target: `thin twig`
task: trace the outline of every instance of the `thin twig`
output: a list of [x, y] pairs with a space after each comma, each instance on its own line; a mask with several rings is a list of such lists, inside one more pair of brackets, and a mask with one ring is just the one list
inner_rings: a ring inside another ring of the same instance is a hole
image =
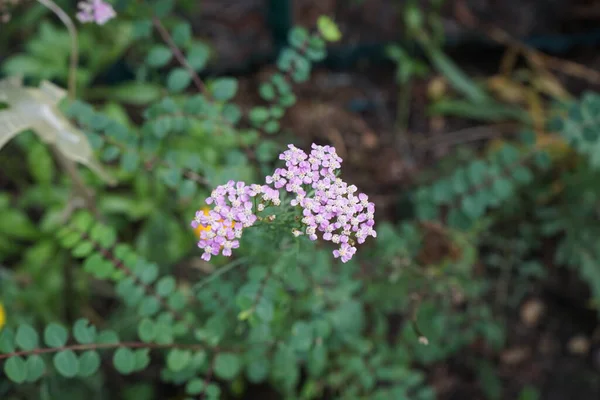
[[204, 95], [208, 97], [209, 92], [205, 85], [202, 81], [197, 73], [190, 65], [182, 52], [173, 40], [171, 36], [160, 20], [155, 16], [153, 18], [153, 24], [158, 31], [161, 37], [168, 46], [175, 57], [182, 66], [186, 69], [195, 85]]
[[37, 0], [43, 5], [52, 11], [63, 23], [69, 32], [71, 40], [71, 49], [69, 71], [69, 80], [68, 85], [69, 97], [74, 101], [76, 94], [76, 88], [77, 84], [76, 79], [76, 74], [77, 70], [79, 53], [78, 52], [78, 37], [76, 28], [68, 14], [52, 0]]
[[[79, 54], [78, 51], [78, 38], [76, 28], [68, 14], [52, 0], [37, 0], [43, 5], [52, 11], [62, 22], [68, 30], [71, 40], [71, 47], [69, 71], [68, 93], [71, 100], [74, 100], [76, 96], [77, 85], [76, 78]], [[74, 163], [68, 159], [52, 144], [51, 148], [57, 160], [64, 170], [74, 183], [76, 189], [85, 200], [87, 204], [88, 210], [89, 208], [100, 221], [101, 217], [96, 206], [93, 192], [87, 188]]]

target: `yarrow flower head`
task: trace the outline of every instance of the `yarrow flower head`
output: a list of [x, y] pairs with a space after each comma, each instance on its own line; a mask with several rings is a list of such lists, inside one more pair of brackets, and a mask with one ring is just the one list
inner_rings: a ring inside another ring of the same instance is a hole
[[112, 5], [102, 0], [85, 0], [78, 3], [78, 7], [80, 10], [76, 15], [78, 20], [83, 23], [93, 22], [99, 25], [103, 25], [111, 19], [115, 17], [116, 13], [113, 8]]
[[[230, 257], [232, 248], [237, 248], [244, 228], [252, 226], [258, 218], [256, 213], [263, 211], [269, 205], [280, 206], [280, 191], [284, 190], [293, 195], [288, 205], [300, 208], [302, 215], [299, 219], [300, 223], [292, 227], [291, 232], [295, 237], [306, 235], [311, 240], [317, 240], [320, 232], [320, 237], [339, 246], [333, 252], [334, 257], [345, 263], [352, 259], [357, 250], [355, 245], [364, 243], [368, 236], [377, 237], [374, 227], [375, 207], [366, 194], [360, 193], [355, 185], [349, 185], [338, 176], [342, 161], [333, 147], [313, 144], [310, 155], [292, 145], [278, 157], [285, 162], [285, 168], [277, 168], [272, 175], [267, 176], [265, 185], [247, 185], [243, 182], [230, 181], [225, 185], [217, 187], [205, 202], [214, 208], [198, 211], [192, 225], [199, 237], [198, 246], [204, 250], [202, 258], [208, 261], [212, 255], [222, 254]], [[274, 219], [274, 215], [265, 219], [271, 223]], [[259, 202], [254, 202], [250, 199], [259, 196]]]
[[243, 229], [254, 225], [258, 218], [254, 209], [253, 198], [260, 197], [256, 208], [264, 208], [265, 204], [280, 205], [279, 192], [264, 185], [247, 185], [243, 182], [228, 181], [228, 183], [217, 187], [206, 200], [206, 204], [214, 206], [209, 210], [205, 209], [198, 211], [191, 225], [199, 236], [198, 247], [204, 250], [202, 259], [209, 261], [213, 255], [231, 256], [232, 250], [239, 247], [239, 240], [242, 236]]
[[305, 227], [304, 232], [293, 230], [294, 235], [306, 234], [310, 240], [318, 239], [317, 232], [321, 232], [323, 239], [339, 244], [339, 248], [333, 251], [334, 257], [340, 258], [342, 262], [348, 262], [356, 252], [355, 243], [362, 244], [368, 236], [376, 237], [374, 226], [375, 204], [368, 201], [368, 196], [363, 193], [357, 193], [357, 186], [349, 185], [337, 176], [342, 161], [333, 147], [313, 144], [309, 155], [292, 145], [288, 145], [288, 150], [281, 154], [279, 158], [285, 161], [286, 168], [277, 168], [273, 175], [265, 177], [267, 184], [271, 184], [276, 188], [282, 188], [296, 196], [289, 202], [293, 206], [301, 206], [303, 215], [302, 222]]

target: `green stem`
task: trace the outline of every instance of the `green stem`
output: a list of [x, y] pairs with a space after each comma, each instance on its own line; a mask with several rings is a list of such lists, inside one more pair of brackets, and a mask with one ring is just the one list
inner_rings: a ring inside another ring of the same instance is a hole
[[52, 0], [37, 0], [43, 5], [52, 11], [63, 23], [69, 32], [71, 40], [71, 48], [69, 72], [69, 80], [68, 85], [69, 95], [72, 100], [76, 97], [76, 88], [77, 84], [76, 79], [76, 73], [77, 71], [79, 54], [78, 53], [78, 39], [76, 27], [67, 13]]

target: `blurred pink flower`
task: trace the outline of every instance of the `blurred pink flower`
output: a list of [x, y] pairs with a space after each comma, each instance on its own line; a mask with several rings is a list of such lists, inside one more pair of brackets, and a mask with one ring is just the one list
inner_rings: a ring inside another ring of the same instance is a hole
[[94, 22], [99, 25], [104, 25], [108, 21], [116, 16], [116, 13], [110, 4], [105, 2], [102, 0], [86, 0], [78, 2], [78, 7], [80, 10], [76, 15], [78, 20], [83, 23]]

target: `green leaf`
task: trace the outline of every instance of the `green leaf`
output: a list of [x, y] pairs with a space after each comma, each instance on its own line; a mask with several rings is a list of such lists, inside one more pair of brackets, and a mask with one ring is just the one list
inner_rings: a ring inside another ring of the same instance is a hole
[[140, 281], [145, 284], [150, 284], [154, 282], [158, 276], [159, 271], [158, 270], [158, 266], [155, 264], [147, 264], [141, 271], [141, 273], [139, 273]]
[[19, 210], [12, 208], [10, 209], [2, 210], [0, 213], [0, 234], [8, 236], [9, 238], [26, 239], [35, 239], [38, 235], [38, 230], [32, 223], [26, 214]]
[[115, 270], [115, 268], [111, 261], [104, 259], [100, 253], [94, 253], [84, 261], [83, 270], [93, 275], [99, 279], [104, 279], [108, 278], [112, 275]]
[[179, 291], [172, 293], [169, 297], [168, 302], [169, 306], [175, 310], [181, 310], [185, 307], [187, 300], [186, 296], [183, 293]]
[[119, 337], [117, 333], [111, 330], [105, 330], [100, 333], [97, 338], [97, 343], [100, 344], [115, 344], [119, 343]]
[[292, 338], [291, 343], [294, 348], [298, 351], [308, 351], [312, 345], [313, 339], [313, 331], [312, 326], [302, 321], [298, 321], [293, 325], [292, 330]]
[[220, 387], [213, 383], [209, 383], [206, 388], [206, 394], [208, 399], [211, 400], [219, 400], [220, 398], [221, 391]]
[[58, 324], [54, 323], [50, 323], [44, 330], [44, 340], [47, 346], [54, 348], [62, 347], [66, 344], [68, 337], [68, 332], [66, 328]]
[[188, 72], [182, 68], [179, 67], [172, 69], [167, 78], [167, 88], [172, 92], [176, 93], [181, 92], [187, 88], [191, 82], [191, 78]]
[[251, 121], [255, 126], [259, 126], [261, 125], [266, 121], [267, 121], [270, 116], [269, 110], [265, 107], [259, 106], [260, 107], [255, 107], [250, 110], [249, 116]]
[[51, 182], [54, 176], [54, 163], [48, 149], [42, 143], [34, 143], [27, 154], [29, 170], [36, 181], [43, 184], [47, 184]]
[[126, 153], [121, 158], [121, 168], [125, 171], [131, 173], [136, 171], [139, 165], [140, 159], [139, 154], [135, 151], [130, 151]]
[[15, 352], [15, 346], [14, 341], [15, 343], [14, 333], [11, 329], [5, 328], [2, 330], [0, 330], [0, 352], [7, 354]]
[[27, 324], [24, 324], [19, 326], [17, 330], [15, 339], [16, 343], [22, 350], [29, 351], [33, 350], [37, 348], [39, 344], [39, 339], [37, 331], [31, 326]]
[[45, 372], [46, 365], [44, 361], [40, 355], [33, 355], [28, 358], [26, 362], [27, 374], [27, 382], [34, 382], [41, 378]]
[[134, 39], [138, 39], [147, 38], [151, 36], [152, 30], [152, 22], [149, 20], [134, 20], [133, 23], [133, 29], [131, 34]]
[[135, 352], [135, 365], [134, 370], [139, 371], [145, 369], [149, 365], [150, 361], [150, 357], [149, 355], [150, 349], [140, 349], [136, 351]]
[[192, 358], [189, 350], [176, 349], [172, 349], [169, 353], [167, 357], [167, 365], [170, 370], [177, 372], [182, 370], [186, 368], [189, 364]]
[[142, 341], [147, 343], [152, 342], [155, 338], [157, 333], [157, 329], [156, 324], [152, 320], [148, 318], [143, 318], [138, 326], [138, 335]]
[[209, 49], [206, 45], [202, 43], [192, 45], [187, 53], [187, 60], [189, 65], [196, 71], [200, 71], [205, 67], [207, 62], [209, 58], [210, 53]]
[[26, 363], [23, 358], [19, 356], [15, 356], [8, 359], [4, 364], [4, 371], [7, 377], [12, 381], [18, 384], [24, 383], [28, 375]]
[[154, 83], [134, 82], [127, 82], [119, 85], [107, 87], [98, 87], [90, 89], [89, 97], [91, 98], [110, 97], [112, 100], [133, 105], [144, 105], [157, 100], [162, 96], [162, 88], [158, 85]]
[[262, 83], [259, 88], [259, 92], [262, 98], [267, 101], [272, 101], [275, 97], [276, 95], [274, 87], [271, 83]]
[[198, 186], [196, 182], [192, 180], [185, 180], [180, 183], [178, 191], [178, 196], [182, 198], [190, 198], [197, 192]]
[[214, 367], [215, 375], [222, 379], [227, 380], [231, 380], [237, 376], [240, 370], [241, 366], [241, 361], [238, 355], [231, 353], [221, 353], [216, 356]]
[[340, 41], [342, 35], [334, 21], [330, 18], [326, 16], [319, 16], [317, 23], [318, 30], [325, 40], [332, 42]]
[[226, 77], [224, 78], [219, 78], [213, 81], [211, 85], [211, 88], [214, 99], [218, 101], [229, 101], [235, 96], [238, 89], [238, 84], [237, 79], [233, 78]]
[[125, 375], [132, 373], [135, 369], [136, 363], [136, 357], [132, 350], [128, 349], [130, 348], [120, 347], [114, 354], [113, 359], [113, 363], [118, 372]]
[[154, 4], [153, 8], [155, 16], [161, 19], [167, 16], [173, 11], [174, 5], [174, 1], [172, 0], [157, 0]]
[[73, 217], [72, 222], [73, 226], [79, 231], [87, 233], [92, 226], [94, 222], [94, 218], [91, 213], [87, 212], [79, 212]]
[[275, 134], [279, 130], [280, 126], [279, 122], [275, 120], [269, 120], [264, 126], [264, 130], [269, 134]]
[[172, 52], [167, 46], [158, 44], [152, 47], [148, 54], [146, 61], [151, 67], [159, 68], [164, 66], [171, 60], [172, 56]]
[[203, 380], [198, 378], [193, 379], [187, 383], [186, 388], [186, 393], [190, 395], [196, 395], [201, 394], [204, 390], [205, 385]]
[[107, 249], [111, 248], [114, 244], [116, 240], [116, 234], [112, 228], [104, 225], [98, 222], [92, 229], [90, 233], [90, 239], [98, 243], [102, 248]]
[[67, 350], [57, 353], [53, 358], [53, 362], [55, 367], [60, 374], [65, 377], [70, 378], [75, 377], [79, 370], [79, 361], [75, 353], [71, 350]]
[[147, 296], [141, 301], [139, 308], [139, 314], [142, 316], [151, 316], [157, 313], [160, 309], [160, 304], [158, 300], [154, 297]]
[[182, 22], [175, 26], [172, 32], [172, 37], [175, 44], [181, 47], [185, 47], [191, 39], [192, 33], [190, 24], [186, 22]]
[[327, 349], [321, 344], [315, 346], [312, 350], [310, 354], [307, 366], [309, 372], [312, 377], [316, 377], [321, 376], [327, 364]]
[[82, 354], [79, 359], [79, 366], [78, 375], [81, 377], [88, 377], [94, 375], [98, 370], [101, 364], [101, 360], [99, 354], [95, 350], [90, 350]]
[[158, 281], [156, 285], [156, 291], [158, 295], [162, 297], [166, 297], [170, 295], [175, 289], [176, 287], [176, 283], [175, 279], [171, 276], [165, 276]]
[[106, 162], [111, 162], [117, 159], [120, 154], [121, 151], [119, 147], [113, 145], [109, 145], [111, 146], [106, 147], [102, 153], [101, 159]]
[[95, 342], [96, 336], [96, 328], [90, 325], [89, 321], [86, 319], [79, 319], [74, 323], [73, 332], [74, 338], [81, 344], [91, 344]]
[[94, 249], [94, 244], [90, 241], [83, 241], [73, 248], [72, 253], [74, 257], [78, 258], [82, 258], [86, 257], [91, 254]]
[[251, 383], [257, 384], [264, 382], [268, 378], [270, 367], [270, 363], [269, 359], [265, 357], [254, 359], [247, 364], [246, 371], [246, 375]]

